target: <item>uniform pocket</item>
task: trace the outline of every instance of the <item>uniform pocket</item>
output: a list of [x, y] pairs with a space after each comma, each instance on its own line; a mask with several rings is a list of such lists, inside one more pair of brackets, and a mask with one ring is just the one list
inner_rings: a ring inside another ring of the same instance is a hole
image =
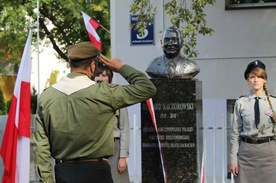
[[252, 113], [248, 110], [242, 110], [241, 112], [241, 116], [243, 120], [244, 124], [249, 124], [250, 122], [253, 118], [252, 115], [253, 117], [253, 113]]

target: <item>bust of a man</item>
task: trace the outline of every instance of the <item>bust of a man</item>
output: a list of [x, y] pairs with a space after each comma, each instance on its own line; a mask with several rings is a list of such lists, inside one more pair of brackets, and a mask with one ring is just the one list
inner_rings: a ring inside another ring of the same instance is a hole
[[181, 55], [180, 51], [181, 51], [183, 43], [183, 39], [182, 32], [178, 29], [175, 27], [170, 27], [164, 31], [162, 36], [161, 43], [162, 48], [164, 54], [161, 56], [156, 58], [151, 62], [146, 70], [146, 73], [152, 78], [192, 78], [198, 74], [200, 70], [199, 66], [193, 61], [188, 59]]

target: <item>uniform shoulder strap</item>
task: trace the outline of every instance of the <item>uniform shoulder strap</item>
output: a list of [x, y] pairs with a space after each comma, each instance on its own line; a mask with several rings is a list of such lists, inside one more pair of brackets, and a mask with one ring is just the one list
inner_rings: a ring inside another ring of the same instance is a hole
[[242, 95], [238, 98], [246, 97], [246, 95]]

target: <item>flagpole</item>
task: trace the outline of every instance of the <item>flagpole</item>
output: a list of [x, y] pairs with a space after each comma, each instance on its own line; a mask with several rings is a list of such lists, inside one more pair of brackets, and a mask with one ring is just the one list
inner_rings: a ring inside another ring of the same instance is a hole
[[110, 31], [105, 28], [105, 27], [100, 24], [101, 29], [102, 28], [110, 34]]
[[39, 0], [37, 0], [37, 53], [38, 69], [38, 74], [37, 72], [38, 76], [38, 90], [37, 99], [39, 98], [41, 89], [40, 88], [40, 67], [39, 52], [39, 44], [40, 40], [39, 33], [39, 15], [40, 17], [39, 13], [40, 15], [39, 6]]
[[[39, 33], [39, 15], [40, 17], [39, 13], [40, 15], [39, 4], [39, 0], [37, 0], [37, 61], [38, 67], [37, 65], [38, 69], [37, 67], [38, 82], [37, 80], [38, 86], [37, 100], [37, 104], [38, 104], [38, 100], [40, 96], [40, 90], [41, 92], [40, 87], [40, 67], [39, 52], [39, 42], [40, 38]], [[34, 182], [36, 183], [38, 182], [37, 177], [38, 176], [34, 175]], [[35, 122], [33, 126], [35, 129]]]

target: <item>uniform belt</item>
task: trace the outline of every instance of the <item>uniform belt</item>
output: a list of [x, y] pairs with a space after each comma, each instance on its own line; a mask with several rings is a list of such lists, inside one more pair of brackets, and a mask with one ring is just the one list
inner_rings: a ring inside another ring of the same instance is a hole
[[116, 140], [120, 140], [120, 138], [118, 137], [114, 137], [114, 142]]
[[75, 159], [65, 160], [67, 159], [60, 160], [62, 159], [58, 160], [59, 159], [55, 160], [56, 164], [66, 163], [70, 163], [85, 162], [103, 162], [108, 163], [108, 159], [106, 158], [79, 158]]
[[254, 138], [241, 136], [241, 140], [244, 142], [254, 144], [259, 144], [269, 142], [276, 139], [275, 138], [274, 136], [265, 137], [262, 137]]

